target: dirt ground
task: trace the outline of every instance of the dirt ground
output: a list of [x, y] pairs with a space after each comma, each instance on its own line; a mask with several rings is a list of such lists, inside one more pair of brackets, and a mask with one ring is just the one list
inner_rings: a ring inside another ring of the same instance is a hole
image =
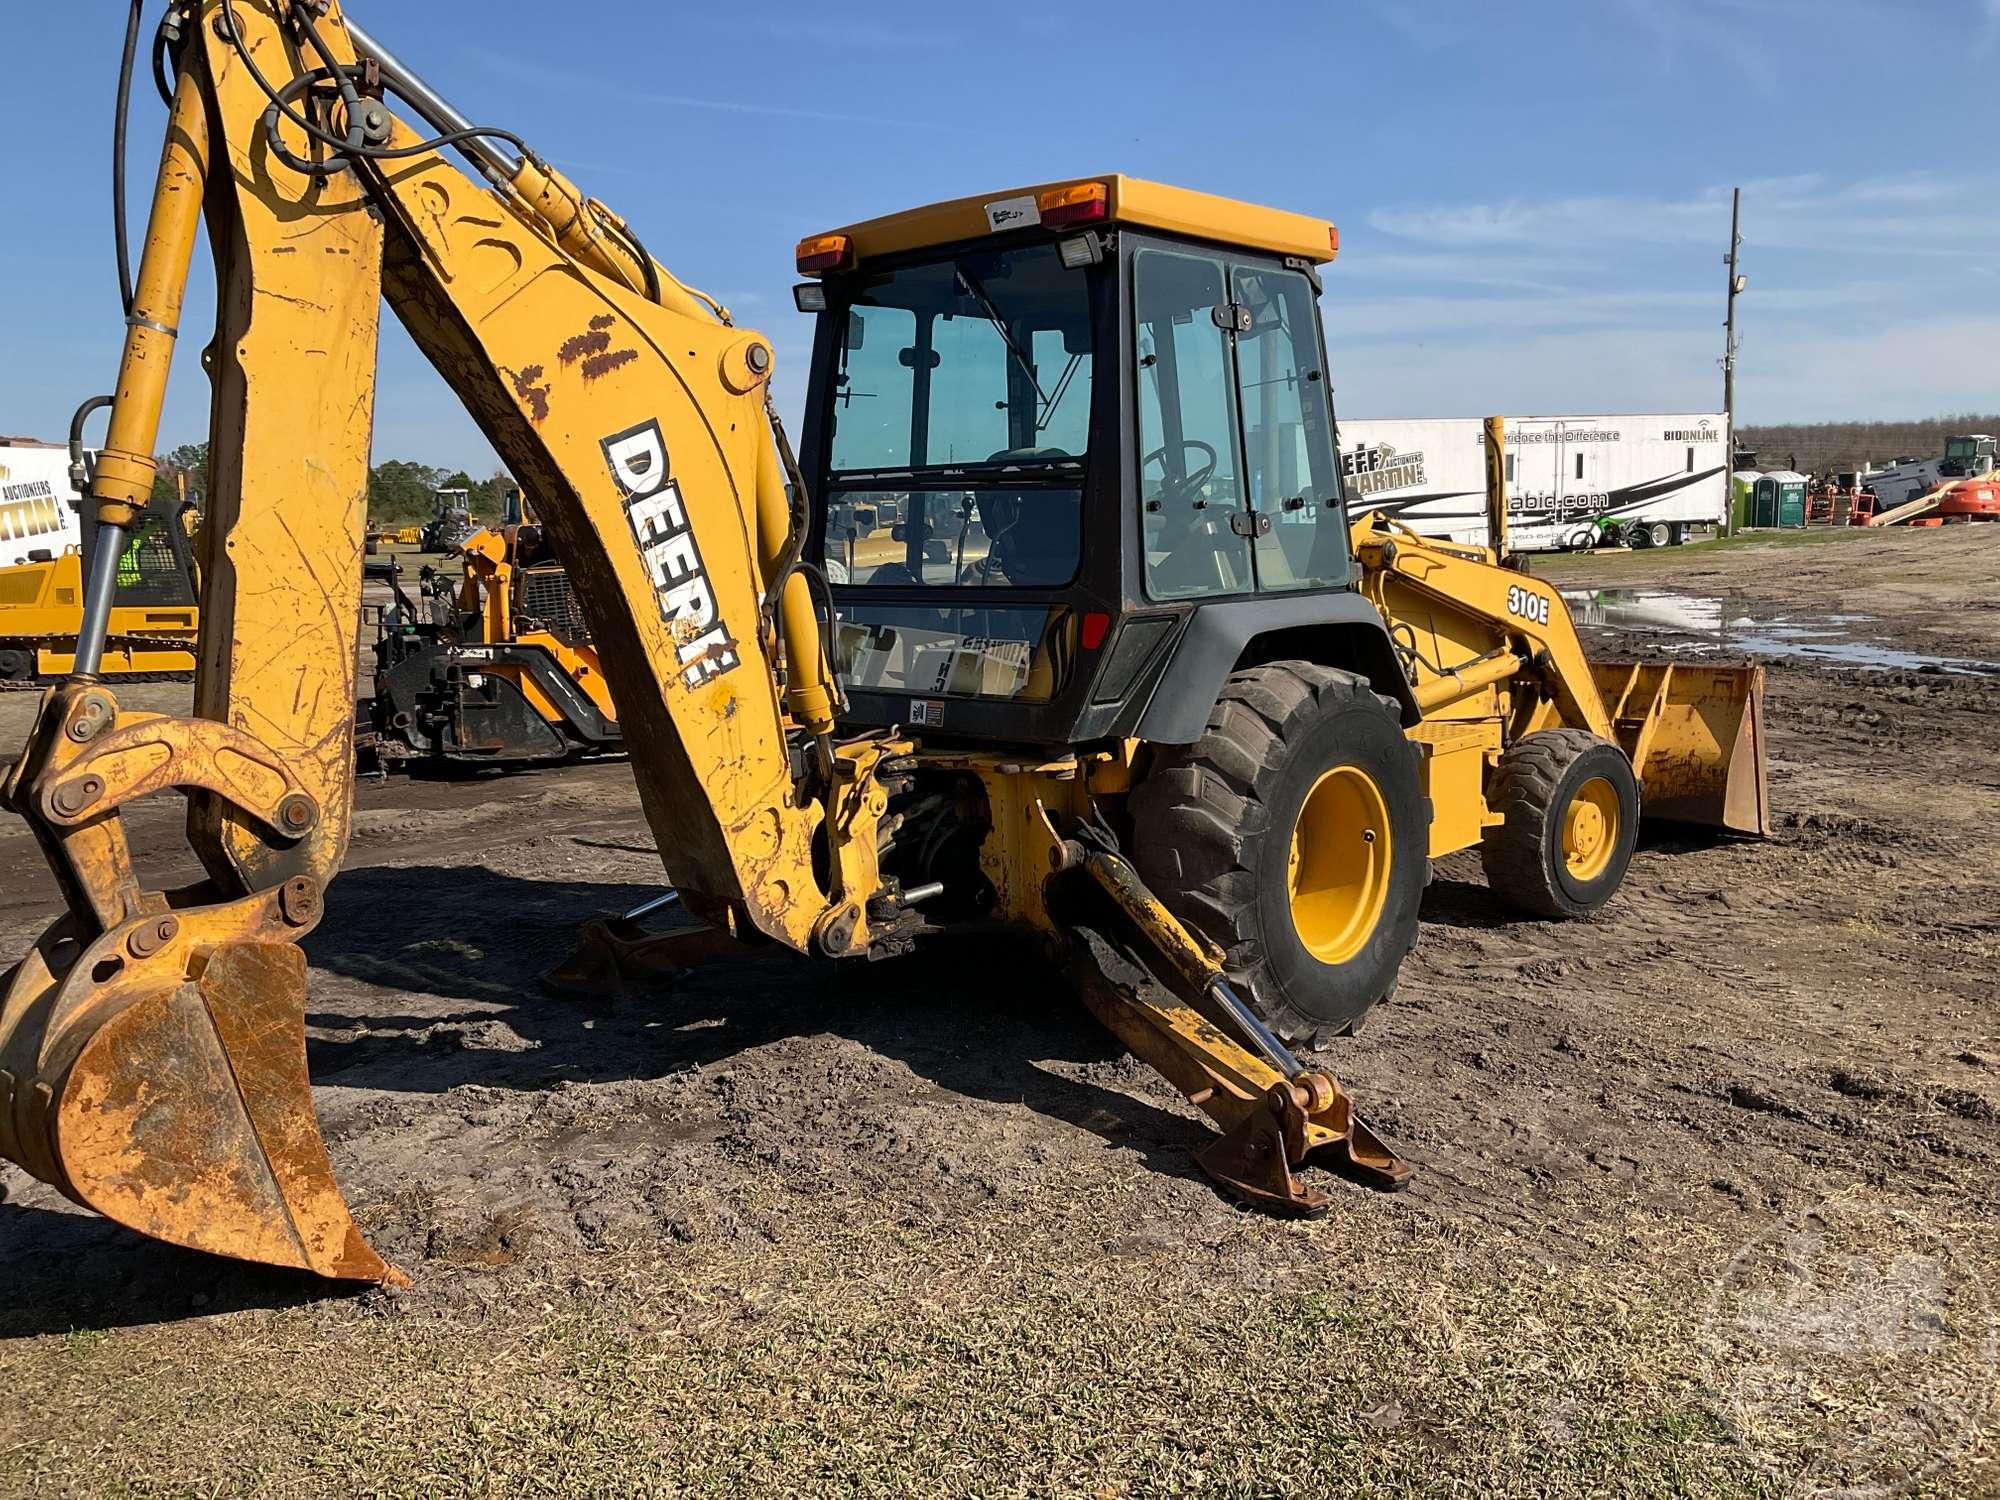
[[[898, 964], [831, 973], [779, 958], [703, 972], [656, 1000], [587, 1005], [544, 998], [532, 985], [584, 917], [644, 900], [661, 882], [654, 844], [620, 763], [459, 783], [365, 782], [349, 866], [311, 940], [310, 1059], [334, 1168], [374, 1244], [415, 1278], [411, 1291], [356, 1294], [158, 1246], [81, 1212], [9, 1167], [0, 1180], [0, 1494], [170, 1494], [1779, 1494], [1811, 1462], [1804, 1491], [1892, 1472], [1855, 1449], [1871, 1417], [1818, 1399], [1828, 1451], [1805, 1454], [1750, 1409], [1715, 1325], [1745, 1247], [1813, 1212], [1868, 1211], [1880, 1251], [1950, 1280], [1953, 1348], [1980, 1356], [1945, 1372], [1939, 1323], [1910, 1346], [1935, 1380], [1872, 1392], [1924, 1431], [1924, 1494], [2000, 1494], [1988, 1287], [2000, 1291], [1993, 1190], [2000, 1126], [2000, 676], [1771, 660], [1767, 700], [1774, 838], [1762, 844], [1649, 834], [1609, 910], [1579, 925], [1518, 920], [1486, 893], [1474, 858], [1441, 864], [1397, 999], [1327, 1057], [1370, 1119], [1419, 1169], [1409, 1192], [1381, 1197], [1339, 1183], [1330, 1216], [1301, 1225], [1236, 1211], [1190, 1163], [1209, 1128], [1172, 1090], [1108, 1041], [1054, 980], [1010, 951], [952, 949]], [[1727, 615], [1787, 619], [1920, 654], [2000, 661], [2000, 526], [1553, 561], [1536, 569], [1574, 588], [1657, 586], [1725, 599]], [[0, 952], [21, 952], [58, 900], [22, 827], [0, 826]], [[1668, 632], [1592, 630], [1595, 654], [1641, 655], [1703, 644]], [[171, 871], [178, 803], [137, 812], [140, 838]], [[0, 744], [19, 744], [31, 699], [0, 698]], [[183, 688], [137, 690], [166, 707]]]

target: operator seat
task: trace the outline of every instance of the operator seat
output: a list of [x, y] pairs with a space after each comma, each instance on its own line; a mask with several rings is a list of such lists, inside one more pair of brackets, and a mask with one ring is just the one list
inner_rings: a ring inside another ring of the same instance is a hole
[[[1080, 492], [1038, 489], [975, 491], [975, 505], [990, 548], [986, 556], [966, 566], [959, 582], [975, 586], [1057, 586], [1069, 583], [1077, 570], [1081, 546]], [[995, 452], [989, 462], [1073, 457], [1064, 449], [1023, 447]]]

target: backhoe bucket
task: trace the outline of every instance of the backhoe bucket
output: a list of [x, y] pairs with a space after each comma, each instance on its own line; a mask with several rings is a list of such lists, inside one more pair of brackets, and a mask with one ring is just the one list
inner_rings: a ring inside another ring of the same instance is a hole
[[[192, 981], [160, 983], [157, 963], [132, 964], [143, 976], [121, 987], [116, 979], [133, 936], [121, 928], [82, 954], [65, 917], [6, 978], [4, 1008], [0, 1008], [0, 1152], [81, 1204], [147, 1236], [207, 1252], [354, 1281], [400, 1283], [405, 1280], [363, 1240], [333, 1179], [312, 1107], [304, 1043], [305, 957], [292, 943], [226, 942], [185, 967], [174, 963], [164, 973], [200, 972]], [[174, 919], [164, 919], [136, 941], [172, 944], [178, 936]]]
[[1643, 789], [1643, 817], [1717, 827], [1748, 835], [1769, 836], [1770, 829], [1763, 733], [1764, 669], [1670, 663], [1591, 663], [1592, 671], [1619, 741], [1631, 759]]

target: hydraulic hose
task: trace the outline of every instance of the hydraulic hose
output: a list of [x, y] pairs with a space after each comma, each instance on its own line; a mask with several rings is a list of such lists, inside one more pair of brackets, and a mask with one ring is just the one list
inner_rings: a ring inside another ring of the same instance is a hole
[[85, 425], [89, 417], [97, 411], [112, 406], [114, 399], [111, 395], [100, 395], [88, 399], [77, 409], [71, 420], [68, 439], [69, 475], [72, 488], [81, 496], [87, 493], [88, 479], [83, 438]]
[[126, 148], [130, 95], [143, 10], [143, 0], [131, 0], [124, 40], [114, 115], [112, 190], [114, 202], [114, 237], [121, 310], [124, 315], [130, 316], [133, 302], [133, 286], [130, 262], [126, 201]]
[[[399, 160], [430, 154], [447, 147], [457, 147], [480, 159], [473, 147], [485, 140], [501, 140], [516, 148], [528, 161], [535, 159], [524, 142], [514, 134], [498, 127], [469, 125], [442, 133], [433, 139], [399, 147], [366, 144], [360, 140], [358, 122], [350, 119], [350, 138], [344, 139], [327, 131], [293, 108], [280, 89], [271, 83], [242, 42], [242, 35], [232, 0], [221, 0], [220, 15], [229, 41], [234, 46], [248, 76], [273, 105], [272, 135], [276, 117], [283, 118], [310, 138], [338, 154], [337, 161], [323, 166], [328, 173], [343, 168], [347, 156], [359, 156], [375, 160]], [[353, 83], [338, 69], [336, 83], [345, 98]], [[322, 47], [308, 14], [303, 20], [307, 30], [312, 32], [316, 51]], [[361, 37], [350, 24], [349, 34], [359, 48]]]
[[172, 109], [174, 83], [169, 68], [179, 36], [178, 20], [175, 13], [169, 9], [155, 36], [152, 52], [152, 68], [156, 89], [167, 108]]

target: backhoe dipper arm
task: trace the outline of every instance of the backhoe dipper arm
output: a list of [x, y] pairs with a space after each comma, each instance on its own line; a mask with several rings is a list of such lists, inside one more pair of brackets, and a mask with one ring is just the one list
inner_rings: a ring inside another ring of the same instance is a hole
[[[621, 222], [523, 148], [516, 157], [462, 136], [495, 187], [480, 187], [394, 117], [377, 93], [386, 78], [435, 126], [446, 107], [397, 65], [361, 63], [337, 4], [300, 0], [190, 0], [169, 9], [179, 80], [94, 500], [104, 524], [127, 524], [150, 464], [200, 204], [217, 261], [218, 327], [205, 359], [212, 383], [211, 494], [202, 534], [202, 629], [192, 718], [126, 713], [86, 669], [50, 691], [3, 797], [34, 826], [70, 907], [0, 985], [0, 1152], [89, 1206], [160, 1239], [340, 1277], [392, 1279], [348, 1217], [313, 1120], [305, 1063], [303, 937], [344, 854], [350, 819], [354, 682], [379, 306], [383, 296], [524, 484], [576, 578], [622, 718], [644, 806], [674, 885], [707, 920], [804, 949], [865, 950], [876, 874], [877, 765], [906, 746], [878, 739], [836, 749], [825, 647], [796, 554], [798, 528], [767, 402], [771, 348], [656, 267]], [[183, 790], [206, 881], [183, 891], [147, 891], [134, 872], [118, 809], [157, 790]]]

